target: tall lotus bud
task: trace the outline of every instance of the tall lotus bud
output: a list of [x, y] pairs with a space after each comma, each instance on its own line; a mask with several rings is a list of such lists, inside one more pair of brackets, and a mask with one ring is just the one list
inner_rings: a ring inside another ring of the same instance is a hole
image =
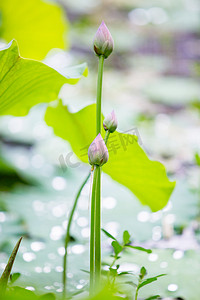
[[88, 159], [90, 164], [92, 165], [96, 165], [101, 166], [107, 162], [109, 157], [108, 150], [102, 137], [100, 132], [91, 144], [88, 150]]
[[97, 31], [95, 35], [93, 44], [94, 46], [94, 50], [97, 55], [98, 56], [103, 55], [105, 59], [106, 58], [112, 53], [114, 45], [113, 39], [107, 27], [104, 22], [103, 20]]
[[118, 125], [118, 123], [114, 110], [109, 114], [107, 115], [103, 122], [103, 126], [106, 132], [107, 130], [111, 133], [113, 133], [116, 129]]

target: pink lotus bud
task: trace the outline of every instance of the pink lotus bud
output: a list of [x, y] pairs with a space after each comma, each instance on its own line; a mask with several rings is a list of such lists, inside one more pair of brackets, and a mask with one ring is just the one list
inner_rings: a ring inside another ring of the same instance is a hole
[[107, 162], [109, 157], [108, 150], [102, 137], [100, 132], [91, 144], [88, 150], [88, 159], [90, 164], [92, 165], [96, 165], [101, 166]]
[[95, 35], [93, 44], [95, 53], [99, 56], [102, 55], [106, 58], [112, 53], [114, 44], [112, 37], [107, 27], [104, 22], [103, 20], [97, 31]]
[[113, 133], [116, 129], [118, 125], [118, 123], [114, 110], [108, 115], [107, 115], [103, 122], [103, 126], [106, 132], [107, 130], [111, 133]]

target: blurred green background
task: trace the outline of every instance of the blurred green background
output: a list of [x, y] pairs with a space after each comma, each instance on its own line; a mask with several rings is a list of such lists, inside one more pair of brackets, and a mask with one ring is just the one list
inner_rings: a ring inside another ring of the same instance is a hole
[[[103, 211], [103, 227], [119, 238], [124, 230], [128, 229], [132, 235], [134, 242], [142, 246], [154, 248], [153, 254], [131, 252], [124, 255], [121, 261], [121, 270], [128, 269], [138, 273], [141, 265], [145, 265], [150, 275], [167, 273], [167, 275], [141, 292], [141, 298], [155, 293], [170, 299], [177, 297], [192, 300], [199, 300], [200, 288], [200, 245], [200, 164], [198, 158], [200, 151], [200, 87], [199, 83], [200, 67], [200, 4], [198, 0], [129, 1], [123, 0], [109, 1], [75, 0], [63, 0], [56, 2], [63, 8], [53, 7], [48, 11], [39, 0], [30, 1], [26, 7], [25, 1], [9, 1], [1, 0], [0, 9], [0, 43], [2, 47], [13, 38], [18, 40], [21, 53], [24, 57], [42, 60], [58, 70], [84, 62], [88, 63], [89, 73], [88, 78], [84, 78], [75, 86], [65, 84], [58, 95], [74, 112], [95, 101], [97, 72], [97, 60], [92, 49], [93, 36], [103, 19], [112, 33], [115, 44], [114, 52], [105, 63], [103, 98], [103, 110], [105, 114], [114, 109], [118, 118], [120, 131], [126, 131], [134, 128], [138, 130], [143, 148], [150, 157], [164, 163], [171, 179], [178, 181], [175, 190], [166, 208], [153, 214], [147, 207], [142, 206], [133, 194], [124, 187], [111, 180], [108, 175], [103, 175], [102, 207]], [[37, 291], [51, 291], [61, 295], [62, 289], [61, 280], [63, 249], [63, 237], [67, 223], [67, 218], [77, 190], [88, 172], [89, 166], [82, 164], [76, 168], [69, 168], [66, 164], [60, 165], [60, 158], [71, 151], [70, 145], [53, 134], [52, 130], [43, 120], [46, 104], [41, 104], [32, 108], [26, 117], [5, 116], [0, 118], [0, 269], [2, 271], [14, 244], [19, 236], [25, 235], [13, 270], [22, 274], [17, 283], [21, 286]], [[88, 282], [88, 276], [79, 269], [88, 269], [89, 261], [88, 247], [89, 241], [89, 182], [84, 189], [79, 202], [72, 231], [75, 242], [70, 245], [69, 266], [68, 275], [70, 292], [81, 290]], [[103, 236], [103, 260], [106, 261], [111, 250], [109, 241]], [[74, 154], [73, 160], [78, 162]]]

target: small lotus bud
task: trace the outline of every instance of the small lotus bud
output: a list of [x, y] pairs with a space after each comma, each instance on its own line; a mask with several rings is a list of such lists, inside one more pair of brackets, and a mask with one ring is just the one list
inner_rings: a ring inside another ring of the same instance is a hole
[[99, 56], [102, 55], [106, 58], [112, 53], [114, 44], [112, 37], [107, 27], [103, 21], [99, 27], [95, 35], [93, 44], [95, 53]]
[[91, 144], [88, 150], [88, 159], [90, 164], [92, 165], [96, 165], [101, 166], [107, 162], [109, 157], [108, 150], [102, 137], [101, 136], [100, 132]]
[[113, 133], [116, 129], [118, 125], [118, 123], [114, 110], [108, 115], [107, 115], [103, 122], [103, 126], [106, 132], [107, 130], [111, 133]]

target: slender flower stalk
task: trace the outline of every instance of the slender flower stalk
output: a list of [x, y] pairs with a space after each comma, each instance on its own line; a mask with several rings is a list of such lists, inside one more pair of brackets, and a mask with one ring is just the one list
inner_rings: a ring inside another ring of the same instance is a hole
[[97, 166], [96, 169], [97, 174], [96, 191], [96, 205], [95, 209], [96, 213], [95, 224], [95, 286], [98, 287], [100, 283], [101, 273], [101, 167]]
[[[91, 218], [93, 213], [95, 213], [95, 229], [94, 236], [95, 244], [94, 242], [95, 252], [95, 281], [94, 286], [96, 287], [97, 285], [100, 281], [101, 259], [101, 206], [101, 196], [100, 192], [101, 188], [101, 171], [100, 167], [96, 167], [96, 172], [98, 173], [97, 178], [96, 189], [97, 189], [95, 201], [95, 212], [92, 211], [92, 206], [91, 209]], [[98, 80], [97, 81], [97, 93], [96, 114], [96, 134], [102, 133], [101, 132], [101, 107], [102, 87], [103, 71], [104, 57], [102, 54], [99, 58]]]
[[97, 92], [96, 109], [96, 134], [97, 136], [100, 132], [101, 134], [101, 105], [102, 89], [103, 73], [104, 57], [102, 54], [99, 58], [98, 76], [97, 83]]
[[95, 219], [96, 201], [96, 192], [97, 174], [97, 170], [96, 166], [94, 170], [93, 183], [92, 189], [91, 206], [91, 214], [90, 233], [90, 294], [92, 295], [94, 291], [95, 285]]
[[70, 234], [71, 226], [73, 219], [74, 214], [78, 201], [78, 200], [85, 185], [90, 177], [91, 172], [89, 172], [89, 173], [87, 176], [79, 189], [77, 194], [71, 211], [70, 214], [68, 223], [65, 238], [65, 253], [63, 259], [63, 279], [62, 277], [63, 285], [63, 298], [64, 300], [66, 295], [67, 277], [66, 275], [67, 271], [67, 256], [68, 252], [67, 251], [68, 245], [70, 241]]

